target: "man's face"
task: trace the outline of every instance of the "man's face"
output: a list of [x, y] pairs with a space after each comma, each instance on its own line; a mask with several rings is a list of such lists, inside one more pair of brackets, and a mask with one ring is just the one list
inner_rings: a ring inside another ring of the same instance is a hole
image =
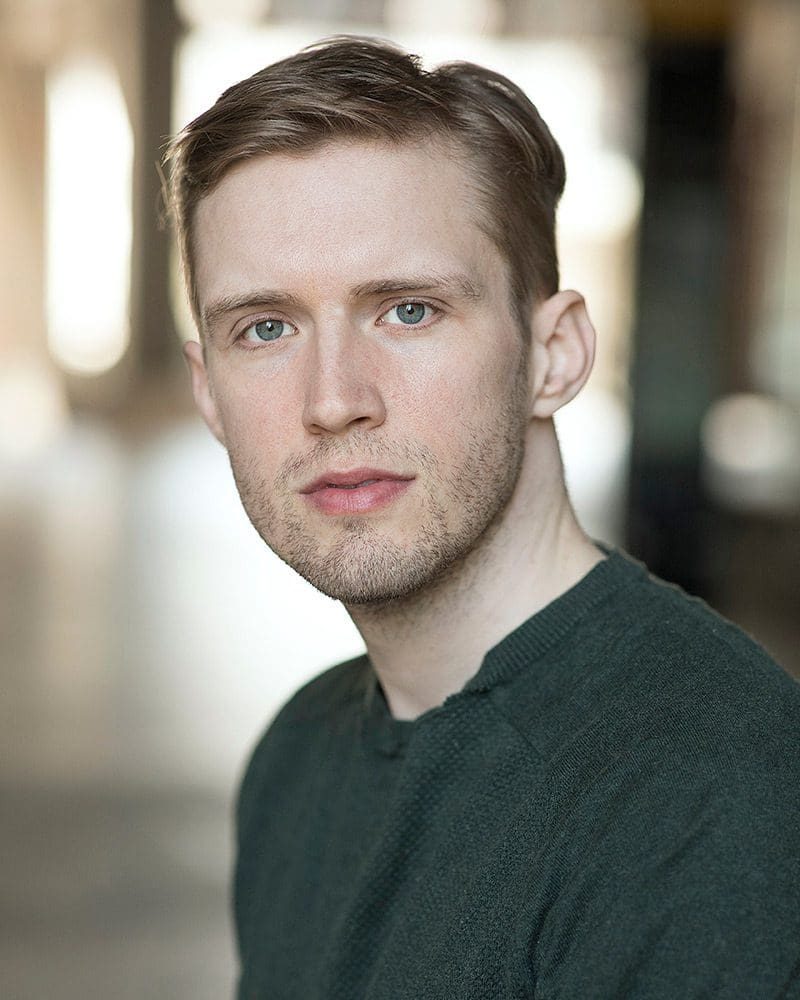
[[196, 397], [210, 425], [226, 446], [242, 500], [253, 525], [270, 547], [320, 590], [351, 605], [383, 602], [409, 595], [444, 575], [491, 536], [511, 497], [520, 472], [529, 417], [527, 348], [511, 313], [506, 269], [498, 251], [473, 221], [475, 196], [463, 167], [438, 145], [397, 147], [337, 142], [305, 156], [272, 155], [250, 159], [230, 172], [197, 209], [194, 240], [196, 282], [206, 341], [204, 362], [197, 344], [188, 348]]

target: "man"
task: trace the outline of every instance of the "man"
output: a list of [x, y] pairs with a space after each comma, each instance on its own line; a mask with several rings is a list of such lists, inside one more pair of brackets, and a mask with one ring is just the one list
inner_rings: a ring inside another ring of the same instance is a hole
[[228, 454], [244, 507], [264, 541], [317, 588], [344, 603], [364, 638], [369, 655], [328, 670], [289, 701], [256, 750], [240, 792], [235, 902], [243, 997], [358, 1000], [635, 997], [784, 997], [800, 995], [798, 688], [742, 633], [620, 553], [601, 550], [581, 532], [567, 498], [552, 417], [584, 385], [592, 364], [594, 335], [581, 295], [558, 287], [553, 216], [565, 180], [562, 153], [530, 102], [510, 81], [474, 65], [453, 64], [425, 73], [414, 59], [382, 43], [343, 37], [312, 47], [233, 87], [176, 138], [168, 154], [172, 204], [200, 340], [185, 347], [197, 406]]

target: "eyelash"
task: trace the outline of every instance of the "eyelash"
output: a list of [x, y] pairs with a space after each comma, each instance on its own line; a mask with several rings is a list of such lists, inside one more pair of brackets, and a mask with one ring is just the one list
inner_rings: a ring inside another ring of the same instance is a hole
[[[378, 325], [400, 327], [408, 329], [424, 329], [430, 326], [443, 312], [442, 308], [425, 299], [409, 298], [397, 302], [391, 305], [382, 312], [377, 321]], [[250, 319], [245, 327], [236, 335], [236, 340], [249, 350], [259, 350], [259, 344], [253, 341], [246, 341], [246, 334], [258, 324], [269, 322], [284, 324], [297, 332], [296, 325], [287, 320], [273, 314], [265, 314]], [[399, 309], [406, 305], [422, 305], [433, 314], [426, 320], [415, 324], [405, 324], [398, 320], [394, 322], [386, 321], [385, 317], [394, 310]], [[284, 335], [272, 339], [277, 340], [284, 339]], [[262, 344], [270, 343], [270, 340], [261, 340]]]

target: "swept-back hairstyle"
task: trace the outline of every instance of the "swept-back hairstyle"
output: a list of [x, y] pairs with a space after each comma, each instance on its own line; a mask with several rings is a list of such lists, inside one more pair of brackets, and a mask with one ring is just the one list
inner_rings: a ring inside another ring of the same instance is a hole
[[451, 62], [426, 72], [417, 58], [388, 43], [369, 38], [342, 36], [316, 43], [228, 88], [213, 106], [185, 127], [169, 144], [164, 158], [167, 202], [179, 242], [190, 301], [199, 327], [200, 316], [193, 264], [193, 221], [197, 204], [215, 188], [230, 169], [245, 159], [272, 153], [304, 154], [334, 140], [371, 141], [398, 145], [436, 140], [461, 159], [475, 188], [475, 222], [493, 242], [509, 266], [511, 301], [517, 320], [524, 326], [532, 303], [558, 290], [558, 267], [555, 234], [555, 210], [566, 180], [562, 152], [536, 109], [520, 88], [502, 75], [468, 62]]

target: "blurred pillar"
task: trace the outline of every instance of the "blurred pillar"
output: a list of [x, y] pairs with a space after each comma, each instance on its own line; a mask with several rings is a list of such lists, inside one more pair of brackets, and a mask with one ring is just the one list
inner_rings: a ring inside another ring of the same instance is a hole
[[48, 354], [44, 305], [44, 238], [45, 63], [53, 40], [48, 25], [16, 8], [0, 6], [0, 232], [4, 233], [0, 245], [0, 463], [0, 493], [15, 479], [7, 474], [6, 459], [16, 462], [45, 447], [59, 431], [64, 421], [66, 403], [60, 380]]
[[[15, 346], [37, 356], [51, 372], [56, 369], [47, 359], [45, 310], [45, 86], [48, 72], [71, 59], [98, 57], [112, 65], [118, 74], [134, 135], [133, 244], [131, 266], [131, 345], [125, 357], [111, 370], [96, 375], [58, 374], [71, 404], [111, 413], [139, 397], [135, 390], [143, 375], [162, 370], [179, 354], [169, 303], [169, 239], [159, 226], [159, 181], [157, 163], [171, 124], [172, 66], [176, 29], [171, 0], [35, 0], [0, 0], [0, 203], [4, 233], [14, 233], [0, 246], [0, 289], [3, 294], [3, 319], [0, 325], [0, 355]], [[94, 169], [104, 169], [104, 135], [97, 133], [96, 140], [82, 151]]]
[[676, 35], [671, 19], [668, 32], [653, 34], [647, 47], [647, 87], [644, 195], [639, 260], [638, 317], [635, 330], [633, 369], [633, 424], [628, 547], [647, 562], [653, 571], [701, 595], [708, 592], [704, 550], [709, 509], [701, 486], [699, 432], [702, 419], [716, 395], [721, 364], [727, 217], [724, 183], [727, 144], [725, 39], [701, 37]]
[[44, 163], [44, 71], [40, 63], [26, 60], [7, 43], [0, 51], [0, 228], [5, 235], [0, 242], [0, 300], [2, 304], [2, 320], [0, 324], [0, 365], [8, 364], [10, 357], [20, 354], [42, 358], [46, 355], [44, 308], [44, 219], [43, 215]]
[[133, 231], [131, 286], [131, 315], [132, 337], [140, 371], [145, 377], [162, 373], [173, 365], [178, 355], [177, 343], [169, 297], [170, 243], [167, 232], [160, 224], [162, 206], [158, 163], [164, 144], [170, 134], [173, 88], [173, 59], [179, 28], [171, 0], [141, 0], [135, 43], [136, 87], [132, 89], [130, 113], [134, 132]]

